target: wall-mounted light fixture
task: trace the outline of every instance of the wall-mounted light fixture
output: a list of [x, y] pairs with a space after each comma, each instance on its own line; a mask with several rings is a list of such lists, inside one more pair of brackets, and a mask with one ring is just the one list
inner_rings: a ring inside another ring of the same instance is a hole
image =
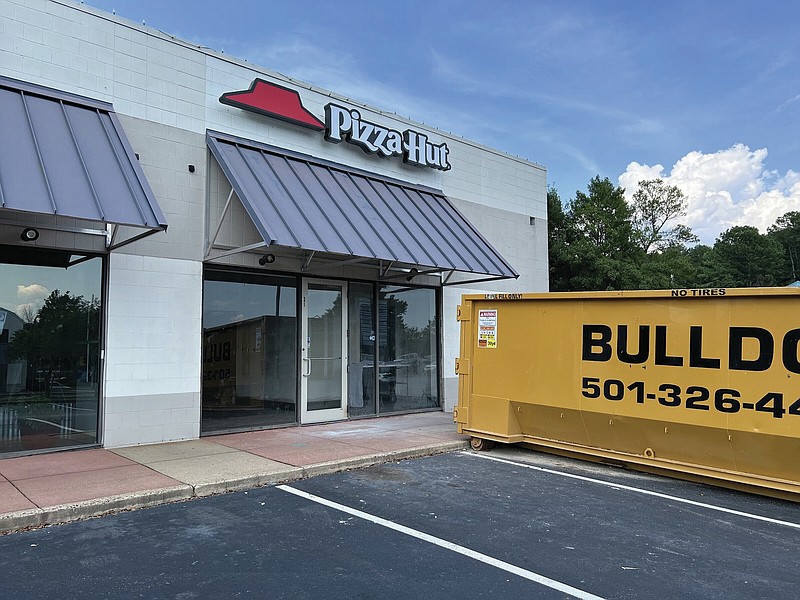
[[258, 261], [259, 265], [264, 266], [275, 262], [276, 258], [274, 254], [269, 253], [261, 257]]
[[28, 242], [32, 242], [37, 240], [40, 235], [38, 230], [32, 227], [28, 227], [23, 230], [20, 237], [22, 241]]
[[418, 270], [415, 268], [411, 268], [407, 276], [407, 281], [411, 282], [418, 273]]

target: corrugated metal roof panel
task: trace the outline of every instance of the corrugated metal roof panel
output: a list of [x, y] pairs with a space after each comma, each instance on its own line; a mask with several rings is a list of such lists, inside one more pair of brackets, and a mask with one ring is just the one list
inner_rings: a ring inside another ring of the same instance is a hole
[[430, 269], [450, 270], [499, 277], [518, 277], [517, 273], [465, 218], [441, 192], [421, 188], [280, 150], [215, 132], [207, 132], [208, 145], [265, 242], [272, 245], [388, 261]]
[[106, 223], [154, 229], [166, 229], [166, 222], [111, 105], [0, 76], [0, 208], [15, 211], [60, 215]]

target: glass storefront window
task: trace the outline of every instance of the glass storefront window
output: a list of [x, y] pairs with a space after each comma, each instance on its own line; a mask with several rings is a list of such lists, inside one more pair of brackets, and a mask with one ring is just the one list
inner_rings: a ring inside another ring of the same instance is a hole
[[[338, 306], [346, 305], [347, 332], [346, 413], [349, 418], [439, 408], [438, 364], [437, 291], [432, 288], [411, 288], [352, 281], [338, 287], [314, 280], [308, 281], [308, 364], [299, 365], [299, 278], [210, 267], [205, 272], [203, 310], [202, 434], [298, 423], [304, 413], [299, 408], [300, 378], [305, 374], [308, 411], [324, 410], [342, 388], [342, 369], [333, 362], [343, 343], [325, 324], [334, 317]], [[336, 370], [341, 378], [328, 377]]]
[[297, 422], [297, 329], [297, 281], [293, 278], [208, 269], [205, 273], [203, 307], [203, 334], [202, 433], [254, 428]]
[[99, 257], [79, 257], [62, 252], [13, 247], [0, 247], [0, 453], [5, 453], [96, 444], [101, 373], [100, 350], [102, 313], [101, 306], [103, 260]]
[[379, 347], [378, 384], [381, 413], [417, 410], [439, 406], [437, 362], [437, 348], [436, 294], [434, 289], [383, 286], [379, 288], [378, 313], [378, 341]]
[[375, 391], [375, 358], [376, 336], [374, 320], [374, 284], [350, 283], [348, 303], [349, 308], [348, 327], [349, 331], [348, 398], [348, 416], [353, 417], [375, 415], [377, 411]]

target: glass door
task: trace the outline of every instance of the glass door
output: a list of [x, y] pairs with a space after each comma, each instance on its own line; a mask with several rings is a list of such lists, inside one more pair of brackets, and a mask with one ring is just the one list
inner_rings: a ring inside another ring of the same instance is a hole
[[303, 280], [303, 306], [301, 364], [301, 424], [343, 419], [347, 417], [346, 392], [346, 380], [344, 369], [346, 363], [346, 300], [347, 296], [346, 283], [320, 280]]

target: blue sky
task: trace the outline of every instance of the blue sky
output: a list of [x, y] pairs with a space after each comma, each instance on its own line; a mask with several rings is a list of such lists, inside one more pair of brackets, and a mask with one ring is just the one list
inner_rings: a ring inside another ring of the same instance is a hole
[[568, 201], [596, 175], [607, 177], [633, 193], [639, 180], [660, 177], [680, 187], [690, 200], [685, 222], [709, 245], [727, 227], [748, 224], [764, 230], [779, 216], [800, 206], [800, 3], [792, 1], [539, 1], [317, 1], [89, 0], [85, 3], [254, 63], [541, 164], [548, 168], [548, 181]]

